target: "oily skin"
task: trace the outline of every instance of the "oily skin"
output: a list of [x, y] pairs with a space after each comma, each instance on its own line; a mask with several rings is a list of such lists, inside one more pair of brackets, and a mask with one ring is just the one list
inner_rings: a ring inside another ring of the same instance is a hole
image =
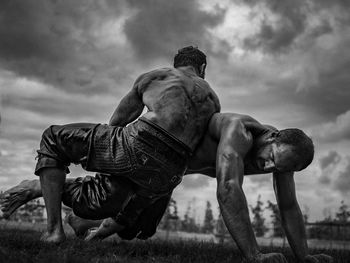
[[[205, 74], [205, 64], [197, 68], [190, 66], [158, 69], [141, 75], [136, 81], [130, 92], [123, 98], [112, 115], [110, 122], [110, 126], [125, 126], [139, 117], [145, 106], [149, 110], [143, 116], [164, 129], [186, 145], [191, 149], [195, 149], [206, 130], [207, 123], [213, 114], [220, 111], [220, 104], [216, 94], [209, 85], [203, 78]], [[47, 213], [47, 232], [42, 236], [42, 240], [51, 243], [59, 243], [65, 240], [65, 234], [62, 227], [61, 208], [61, 195], [66, 178], [66, 174], [63, 168], [42, 168], [39, 173], [42, 194], [45, 202]], [[122, 230], [122, 226], [113, 225], [113, 222], [106, 222], [100, 226], [108, 226], [114, 231]], [[105, 227], [97, 230], [96, 235], [104, 236], [108, 234]], [[2, 213], [6, 210], [6, 208], [2, 208]]]

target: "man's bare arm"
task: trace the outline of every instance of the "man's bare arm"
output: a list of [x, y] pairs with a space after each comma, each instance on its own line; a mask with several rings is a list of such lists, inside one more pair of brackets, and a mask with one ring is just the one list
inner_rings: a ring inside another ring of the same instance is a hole
[[281, 216], [282, 224], [283, 227], [290, 245], [296, 258], [301, 262], [318, 262], [317, 259], [319, 259], [323, 262], [332, 262], [332, 258], [328, 256], [323, 254], [311, 256], [308, 250], [306, 234], [303, 217], [299, 206], [297, 201], [295, 188], [294, 175], [293, 171], [288, 173], [274, 173], [273, 175], [274, 189], [276, 196], [277, 201]]
[[273, 173], [273, 183], [277, 201], [281, 216], [282, 224], [290, 245], [295, 255], [299, 260], [303, 260], [308, 253], [308, 249], [306, 237], [306, 233], [304, 225], [303, 217], [296, 198], [294, 178], [293, 177], [293, 172], [287, 173]]
[[221, 135], [221, 139], [218, 147], [217, 160], [217, 196], [223, 218], [226, 225], [231, 235], [242, 253], [246, 259], [253, 259], [257, 257], [260, 252], [257, 244], [251, 224], [246, 199], [242, 187], [244, 171], [243, 158], [244, 156], [251, 146], [251, 138], [246, 138], [250, 135], [244, 132], [246, 131], [241, 122], [235, 122]]
[[140, 90], [143, 90], [139, 87], [143, 84], [142, 78], [143, 80], [144, 75], [141, 75], [136, 81], [131, 91], [123, 98], [114, 112], [109, 122], [109, 125], [116, 126], [125, 126], [133, 121], [138, 117], [139, 117], [143, 110], [144, 106], [142, 99], [142, 94], [140, 94]]

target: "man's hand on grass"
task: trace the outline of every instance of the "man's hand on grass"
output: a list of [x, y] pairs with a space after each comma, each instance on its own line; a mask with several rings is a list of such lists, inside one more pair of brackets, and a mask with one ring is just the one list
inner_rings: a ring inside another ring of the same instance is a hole
[[310, 255], [306, 256], [304, 262], [307, 263], [332, 263], [334, 262], [332, 257], [329, 256], [324, 254], [318, 254], [314, 255]]

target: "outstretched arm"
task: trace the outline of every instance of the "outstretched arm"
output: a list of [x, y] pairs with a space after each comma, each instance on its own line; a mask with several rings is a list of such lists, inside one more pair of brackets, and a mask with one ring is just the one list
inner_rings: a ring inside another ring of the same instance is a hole
[[303, 217], [299, 206], [296, 197], [295, 185], [293, 176], [293, 172], [289, 172], [285, 173], [273, 173], [274, 189], [279, 209], [281, 215], [282, 225], [286, 234], [288, 241], [293, 252], [296, 258], [301, 262], [319, 262], [314, 259], [322, 259], [322, 262], [332, 262], [331, 256], [323, 255], [317, 255], [313, 256], [309, 255], [306, 234]]
[[244, 156], [251, 146], [252, 140], [250, 133], [246, 131], [241, 122], [235, 121], [230, 124], [225, 130], [221, 136], [220, 142], [218, 147], [217, 156], [217, 196], [223, 218], [226, 225], [232, 237], [235, 241], [240, 250], [246, 259], [250, 260], [256, 258], [260, 252], [254, 235], [249, 216], [249, 213], [245, 196], [242, 187], [244, 171], [243, 158]]
[[109, 122], [109, 125], [116, 126], [125, 126], [133, 121], [142, 113], [144, 106], [142, 99], [142, 85], [145, 85], [143, 80], [145, 75], [141, 75], [136, 81], [132, 89], [121, 101], [114, 112]]
[[293, 177], [293, 172], [288, 173], [273, 173], [274, 189], [281, 216], [282, 224], [290, 245], [296, 257], [300, 260], [304, 259], [307, 254], [308, 256], [308, 249], [306, 239], [306, 234], [302, 215], [296, 198], [294, 178]]
[[[217, 153], [217, 196], [223, 218], [227, 228], [247, 262], [257, 262], [261, 263], [268, 262], [272, 262], [287, 263], [286, 259], [282, 254], [276, 253], [262, 254], [259, 250], [249, 217], [249, 213], [245, 196], [242, 187], [244, 172], [244, 168], [243, 159], [246, 154], [252, 147], [252, 134], [248, 131], [243, 123], [240, 120], [228, 119], [227, 124], [221, 125], [220, 140]], [[214, 135], [219, 136], [213, 127]]]

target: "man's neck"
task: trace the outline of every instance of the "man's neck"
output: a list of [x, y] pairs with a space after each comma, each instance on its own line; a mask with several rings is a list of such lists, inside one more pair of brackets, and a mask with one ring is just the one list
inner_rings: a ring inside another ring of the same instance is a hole
[[199, 76], [198, 72], [195, 68], [195, 67], [190, 65], [188, 66], [183, 66], [176, 68], [182, 71], [186, 71], [185, 72]]

